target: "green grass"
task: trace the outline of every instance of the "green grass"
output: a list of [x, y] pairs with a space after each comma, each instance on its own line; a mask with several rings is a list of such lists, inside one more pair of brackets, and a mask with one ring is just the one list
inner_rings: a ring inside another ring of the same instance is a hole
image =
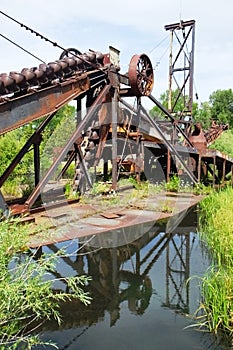
[[204, 298], [203, 301], [202, 308], [204, 312], [205, 321], [203, 323], [210, 331], [216, 334], [224, 332], [228, 334], [232, 339], [233, 331], [233, 271], [223, 266], [218, 266], [210, 269], [206, 275], [202, 280], [202, 286], [201, 291]]
[[201, 238], [205, 243], [208, 248], [209, 254], [212, 260], [212, 267], [201, 280], [202, 287], [201, 288], [203, 300], [201, 307], [204, 312], [205, 319], [202, 324], [206, 326], [212, 332], [216, 334], [221, 333], [225, 333], [233, 340], [233, 190], [230, 186], [219, 192], [214, 192], [205, 198], [200, 204], [200, 217], [199, 219], [200, 225], [199, 229]]
[[213, 255], [215, 262], [219, 265], [223, 264], [229, 266], [233, 266], [233, 190], [231, 187], [227, 187], [223, 190], [218, 192], [214, 192], [210, 195], [205, 198], [200, 204], [201, 211], [200, 212], [200, 228], [201, 238], [207, 243], [212, 255]]

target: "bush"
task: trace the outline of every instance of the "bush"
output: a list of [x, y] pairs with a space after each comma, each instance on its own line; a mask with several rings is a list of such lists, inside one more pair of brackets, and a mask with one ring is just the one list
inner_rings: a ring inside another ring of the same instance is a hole
[[43, 255], [37, 258], [37, 251], [32, 251], [27, 248], [27, 244], [30, 232], [30, 226], [19, 224], [17, 220], [11, 220], [0, 222], [0, 293], [0, 349], [10, 348], [14, 348], [19, 344], [24, 343], [24, 349], [30, 349], [32, 345], [39, 343], [39, 338], [31, 334], [32, 329], [36, 330], [39, 325], [47, 319], [55, 318], [60, 324], [61, 320], [59, 312], [59, 302], [77, 298], [86, 304], [90, 303], [90, 296], [81, 289], [88, 282], [89, 278], [85, 276], [81, 276], [61, 279], [68, 284], [67, 292], [58, 291], [54, 292], [52, 287], [54, 282], [51, 272], [55, 271], [56, 263], [58, 258], [63, 252], [59, 251], [57, 254]]

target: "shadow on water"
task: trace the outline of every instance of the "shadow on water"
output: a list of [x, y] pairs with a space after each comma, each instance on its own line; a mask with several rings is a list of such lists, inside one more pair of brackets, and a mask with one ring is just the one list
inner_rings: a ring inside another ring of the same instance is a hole
[[[209, 262], [200, 245], [196, 231], [197, 221], [197, 208], [193, 208], [184, 215], [175, 217], [168, 227], [167, 222], [157, 222], [152, 225], [141, 225], [84, 238], [42, 247], [40, 253], [47, 252], [55, 252], [61, 248], [66, 249], [66, 256], [60, 259], [54, 277], [65, 277], [86, 274], [92, 278], [87, 288], [93, 299], [90, 305], [86, 306], [78, 301], [73, 301], [61, 305], [61, 312], [64, 322], [59, 326], [52, 321], [45, 324], [41, 330], [41, 338], [46, 341], [51, 340], [57, 344], [59, 349], [75, 350], [110, 349], [133, 350], [142, 349], [172, 349], [176, 350], [199, 349], [224, 349], [217, 345], [208, 333], [203, 333], [192, 327], [185, 328], [196, 323], [187, 315], [192, 315], [198, 307], [200, 299], [199, 290], [199, 280], [191, 278], [189, 284], [186, 280], [195, 275], [201, 276], [206, 270]], [[54, 288], [66, 290], [67, 286], [59, 282]]]

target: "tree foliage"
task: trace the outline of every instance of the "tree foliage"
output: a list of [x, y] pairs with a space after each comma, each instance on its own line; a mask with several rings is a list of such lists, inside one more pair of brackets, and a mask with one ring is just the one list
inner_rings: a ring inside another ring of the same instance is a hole
[[211, 125], [211, 107], [209, 103], [210, 102], [203, 102], [200, 107], [201, 108], [198, 108], [195, 115], [194, 116], [194, 122], [200, 122], [204, 130], [207, 130]]
[[209, 101], [202, 103], [197, 112], [195, 119], [196, 121], [201, 122], [204, 129], [208, 129], [210, 126], [212, 121], [214, 121], [218, 124], [229, 124], [229, 128], [233, 128], [233, 92], [231, 88], [227, 90], [218, 90], [213, 92], [209, 97]]
[[[45, 118], [41, 118], [23, 126], [4, 135], [0, 136], [0, 151], [1, 153], [0, 162], [1, 176], [14, 158], [23, 147], [30, 137], [42, 122]], [[3, 185], [3, 193], [10, 194], [22, 195], [22, 188], [34, 186], [34, 160], [33, 147], [32, 145], [28, 152], [27, 152], [14, 170], [8, 181]], [[53, 147], [62, 139], [63, 141], [70, 129], [68, 128], [73, 128], [75, 123], [75, 107], [67, 105], [59, 110], [44, 130], [42, 134], [42, 141], [40, 147], [40, 152], [43, 153], [43, 151], [55, 131], [59, 129], [61, 133], [57, 133], [56, 138], [53, 138]], [[58, 127], [63, 123], [63, 129]]]
[[[231, 88], [226, 90], [218, 90], [213, 92], [209, 97], [209, 101], [203, 102], [199, 107], [197, 103], [193, 103], [193, 115], [192, 113], [193, 122], [200, 122], [204, 130], [208, 130], [214, 120], [218, 124], [228, 124], [230, 129], [229, 131], [225, 131], [210, 147], [218, 150], [231, 156], [233, 156], [232, 146], [233, 144], [233, 92]], [[155, 106], [151, 109], [150, 114], [154, 119], [163, 119], [165, 117], [159, 107]], [[176, 120], [179, 114], [178, 112], [183, 110], [184, 104], [183, 99], [184, 98], [180, 97], [177, 102], [175, 110], [177, 113]], [[168, 108], [168, 90], [160, 96], [160, 101], [165, 108]], [[177, 91], [172, 92], [172, 102], [174, 105], [174, 99], [176, 99], [178, 95], [179, 90], [175, 90]]]
[[233, 128], [233, 112], [231, 106], [232, 108], [233, 102], [233, 93], [232, 89], [227, 89], [229, 90], [218, 90], [214, 92], [210, 95], [211, 117], [213, 119], [220, 123], [224, 124], [228, 123], [231, 128]]
[[[172, 105], [174, 105], [175, 104], [174, 111], [172, 111], [178, 115], [176, 116], [182, 116], [183, 112], [187, 109], [186, 105], [188, 98], [187, 96], [180, 96], [178, 99], [179, 93], [179, 89], [176, 89], [176, 90], [172, 92]], [[159, 107], [155, 106], [151, 109], [150, 114], [151, 116], [156, 119], [164, 119], [165, 116], [163, 114]], [[170, 91], [166, 90], [167, 91], [160, 95], [160, 101], [165, 108], [168, 109], [169, 92]], [[197, 103], [193, 103], [192, 110], [193, 108], [193, 116], [195, 116], [197, 112], [198, 108], [198, 104]], [[175, 100], [176, 101], [176, 105], [175, 102]]]
[[[213, 120], [220, 124], [229, 124], [230, 128], [233, 128], [233, 92], [231, 88], [227, 90], [218, 90], [213, 92], [209, 97], [209, 101], [203, 102], [200, 106], [195, 102], [192, 107], [192, 116], [194, 122], [201, 122], [204, 129], [208, 129], [210, 127]], [[184, 99], [181, 95], [177, 101], [174, 111], [178, 116], [184, 109]], [[164, 116], [161, 110], [155, 105], [150, 111], [150, 115], [155, 118], [160, 118], [164, 119]], [[168, 108], [168, 90], [161, 95], [159, 100], [165, 108]], [[172, 92], [172, 104], [173, 104], [178, 95], [179, 91], [178, 89]]]

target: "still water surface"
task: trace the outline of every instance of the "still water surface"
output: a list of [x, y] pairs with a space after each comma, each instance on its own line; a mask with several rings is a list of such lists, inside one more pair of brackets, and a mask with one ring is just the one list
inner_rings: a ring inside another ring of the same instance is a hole
[[[77, 301], [64, 304], [61, 310], [64, 321], [60, 327], [54, 322], [47, 323], [41, 331], [41, 339], [54, 341], [59, 349], [76, 350], [119, 350], [153, 350], [175, 350], [214, 349], [219, 350], [224, 348], [215, 343], [211, 335], [199, 331], [194, 327], [186, 328], [195, 323], [188, 315], [193, 315], [199, 305], [200, 300], [199, 287], [200, 281], [196, 278], [191, 278], [189, 283], [186, 282], [190, 277], [203, 275], [209, 265], [208, 256], [198, 238], [196, 227], [196, 212], [195, 207], [185, 215], [178, 217], [172, 233], [169, 229], [166, 222], [140, 225], [99, 235], [43, 247], [43, 251], [53, 252], [60, 248], [65, 248], [67, 256], [61, 259], [57, 267], [56, 277], [76, 276], [84, 273], [93, 277], [88, 287], [93, 299], [91, 304], [87, 307]], [[55, 287], [65, 290], [66, 286], [59, 282]]]

